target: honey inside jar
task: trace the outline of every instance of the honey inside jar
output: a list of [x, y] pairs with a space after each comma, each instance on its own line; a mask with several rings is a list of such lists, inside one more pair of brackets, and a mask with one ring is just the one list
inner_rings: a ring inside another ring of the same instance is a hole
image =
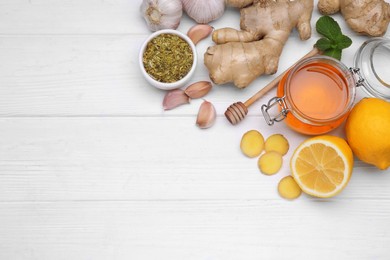
[[286, 117], [285, 121], [287, 125], [296, 131], [306, 134], [313, 135], [325, 133], [330, 131], [340, 125], [347, 116], [351, 102], [353, 101], [354, 93], [350, 93], [351, 90], [348, 73], [327, 61], [318, 60], [310, 62], [292, 71], [281, 80], [278, 88], [277, 95], [281, 97], [285, 96], [285, 100], [288, 107], [289, 112]]

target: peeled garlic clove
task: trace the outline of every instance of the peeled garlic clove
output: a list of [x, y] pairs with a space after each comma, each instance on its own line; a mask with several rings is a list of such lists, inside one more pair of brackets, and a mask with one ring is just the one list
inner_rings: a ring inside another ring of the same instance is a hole
[[204, 129], [211, 127], [215, 122], [216, 118], [216, 111], [214, 106], [210, 102], [206, 101], [205, 101], [201, 104], [197, 117], [196, 124], [199, 128]]
[[200, 98], [204, 96], [211, 90], [212, 86], [211, 82], [205, 81], [201, 81], [192, 84], [186, 88], [184, 92], [185, 92], [186, 95], [193, 99]]
[[180, 89], [176, 89], [166, 93], [166, 94], [163, 101], [163, 106], [164, 110], [170, 110], [174, 108], [183, 104], [188, 104], [190, 99], [189, 98], [184, 92], [184, 91]]
[[199, 23], [208, 23], [212, 21], [217, 19], [222, 16], [225, 10], [225, 0], [182, 0], [183, 8], [186, 13], [194, 20]]
[[141, 13], [146, 21], [148, 26], [151, 31], [157, 31], [163, 29], [175, 29], [179, 26], [182, 15], [182, 5], [181, 0], [143, 0], [140, 9]]
[[207, 24], [198, 24], [194, 26], [190, 28], [190, 29], [187, 33], [188, 37], [192, 40], [195, 45], [200, 41], [204, 39], [210, 35], [214, 29], [213, 27]]

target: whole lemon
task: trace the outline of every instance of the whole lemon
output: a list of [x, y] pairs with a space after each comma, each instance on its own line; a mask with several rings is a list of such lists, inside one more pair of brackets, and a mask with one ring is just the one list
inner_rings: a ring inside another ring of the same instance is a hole
[[347, 119], [345, 127], [347, 140], [353, 152], [358, 158], [364, 162], [374, 165], [380, 169], [384, 170], [390, 166], [390, 103], [378, 98], [364, 98], [355, 105]]

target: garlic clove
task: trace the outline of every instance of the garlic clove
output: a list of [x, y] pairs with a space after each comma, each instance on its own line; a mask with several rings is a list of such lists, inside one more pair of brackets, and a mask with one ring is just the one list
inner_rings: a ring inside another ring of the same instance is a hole
[[196, 124], [199, 128], [204, 129], [211, 127], [215, 123], [216, 119], [216, 112], [215, 108], [212, 103], [209, 102], [205, 100], [201, 105], [197, 116]]
[[200, 41], [206, 38], [213, 32], [214, 28], [211, 26], [207, 24], [197, 24], [190, 28], [188, 32], [187, 33], [188, 37], [192, 40], [195, 45]]
[[181, 0], [182, 2], [184, 11], [188, 14], [188, 16], [195, 20], [196, 22], [205, 24], [217, 19], [222, 16], [225, 10], [225, 0]]
[[175, 89], [166, 93], [166, 94], [163, 101], [163, 106], [164, 110], [170, 110], [174, 108], [184, 104], [188, 104], [190, 100], [190, 98], [185, 94], [183, 90], [179, 89]]
[[192, 84], [186, 88], [184, 92], [185, 92], [186, 95], [193, 99], [200, 98], [204, 96], [211, 90], [212, 86], [211, 82], [207, 81], [201, 81]]
[[145, 20], [149, 29], [152, 31], [157, 31], [163, 29], [175, 29], [179, 26], [183, 11], [181, 0], [143, 0], [140, 9], [141, 13]]

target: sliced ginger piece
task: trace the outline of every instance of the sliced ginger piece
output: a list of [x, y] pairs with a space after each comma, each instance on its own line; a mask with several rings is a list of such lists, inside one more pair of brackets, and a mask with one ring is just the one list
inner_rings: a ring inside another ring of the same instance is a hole
[[264, 148], [264, 139], [261, 133], [255, 130], [250, 130], [243, 135], [241, 140], [240, 147], [243, 154], [251, 158], [256, 157], [260, 155]]
[[281, 155], [285, 155], [288, 152], [289, 148], [289, 143], [285, 137], [283, 135], [279, 134], [276, 134], [269, 136], [265, 142], [265, 150], [266, 152], [270, 151], [274, 151], [280, 153]]
[[281, 169], [283, 162], [282, 156], [280, 153], [273, 151], [269, 151], [271, 152], [266, 152], [261, 156], [260, 157], [258, 161], [258, 166], [260, 170], [263, 174], [270, 175], [272, 175], [276, 173]]
[[286, 198], [284, 199], [292, 200], [297, 198], [301, 195], [302, 191], [298, 184], [296, 183], [295, 179], [291, 176], [287, 176], [283, 178], [282, 178], [279, 183], [278, 186], [278, 191], [281, 197]]

